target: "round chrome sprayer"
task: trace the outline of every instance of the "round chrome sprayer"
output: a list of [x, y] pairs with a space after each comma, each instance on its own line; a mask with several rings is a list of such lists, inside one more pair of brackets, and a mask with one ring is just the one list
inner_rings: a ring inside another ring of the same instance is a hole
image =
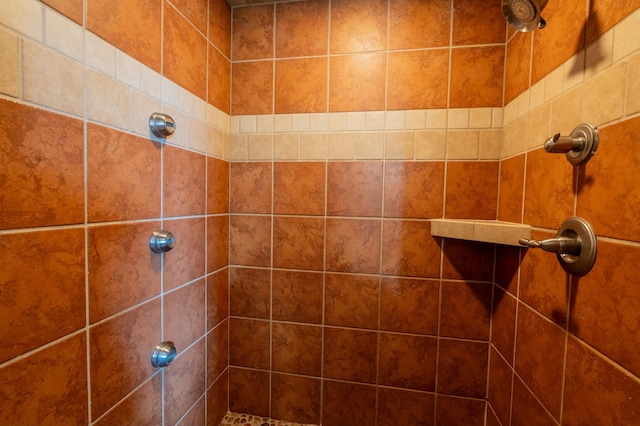
[[540, 4], [537, 0], [502, 0], [502, 11], [508, 23], [517, 30], [523, 32], [529, 32], [537, 29], [541, 29], [546, 26], [546, 22], [541, 16], [541, 12], [547, 1], [545, 0]]

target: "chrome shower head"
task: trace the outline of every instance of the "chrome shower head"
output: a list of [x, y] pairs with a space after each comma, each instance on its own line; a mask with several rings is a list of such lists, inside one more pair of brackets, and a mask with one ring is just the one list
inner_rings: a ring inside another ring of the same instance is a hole
[[540, 15], [542, 9], [546, 3], [546, 1], [540, 6], [537, 0], [502, 0], [502, 11], [508, 23], [518, 31], [529, 32], [539, 28], [543, 28], [546, 26], [546, 22]]

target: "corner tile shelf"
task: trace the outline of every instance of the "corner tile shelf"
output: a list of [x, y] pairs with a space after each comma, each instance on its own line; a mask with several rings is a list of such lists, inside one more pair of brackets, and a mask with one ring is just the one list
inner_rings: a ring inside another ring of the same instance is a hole
[[531, 227], [530, 225], [492, 220], [450, 219], [431, 219], [431, 234], [434, 236], [483, 242], [515, 246], [521, 246], [518, 242], [521, 238], [531, 239]]

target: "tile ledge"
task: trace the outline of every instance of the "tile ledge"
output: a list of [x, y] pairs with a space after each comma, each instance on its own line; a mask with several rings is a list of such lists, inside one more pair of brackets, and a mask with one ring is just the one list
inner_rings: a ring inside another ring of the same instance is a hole
[[531, 225], [493, 220], [455, 219], [431, 219], [431, 233], [433, 236], [491, 243], [514, 246], [520, 246], [518, 240], [523, 238], [530, 239], [531, 235]]

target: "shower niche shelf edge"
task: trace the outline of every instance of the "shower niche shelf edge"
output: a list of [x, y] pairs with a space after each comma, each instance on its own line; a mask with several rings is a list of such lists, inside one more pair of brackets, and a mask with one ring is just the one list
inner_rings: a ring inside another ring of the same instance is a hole
[[520, 246], [519, 241], [521, 238], [530, 239], [531, 233], [531, 225], [493, 220], [449, 219], [431, 219], [431, 235], [440, 237], [466, 240], [499, 244], [503, 245]]

